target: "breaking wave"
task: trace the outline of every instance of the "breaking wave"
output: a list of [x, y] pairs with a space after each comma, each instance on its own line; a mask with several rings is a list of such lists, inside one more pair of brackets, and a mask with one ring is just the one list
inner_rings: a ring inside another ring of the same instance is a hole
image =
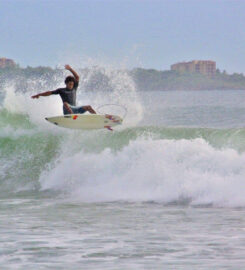
[[7, 87], [0, 111], [0, 196], [44, 196], [48, 196], [46, 192], [51, 192], [52, 196], [57, 196], [71, 200], [77, 200], [83, 202], [133, 201], [140, 202], [148, 201], [168, 204], [173, 203], [199, 205], [232, 206], [245, 207], [244, 191], [245, 187], [245, 129], [217, 129], [178, 127], [141, 126], [140, 121], [144, 113], [134, 85], [126, 73], [114, 73], [106, 70], [115, 91], [106, 94], [102, 92], [94, 96], [80, 94], [79, 100], [96, 106], [108, 102], [120, 103], [130, 109], [130, 114], [123, 127], [112, 133], [105, 131], [75, 131], [60, 129], [45, 122], [43, 117], [61, 113], [61, 102], [54, 102], [54, 96], [37, 102], [30, 99], [31, 93], [15, 93], [14, 87]]

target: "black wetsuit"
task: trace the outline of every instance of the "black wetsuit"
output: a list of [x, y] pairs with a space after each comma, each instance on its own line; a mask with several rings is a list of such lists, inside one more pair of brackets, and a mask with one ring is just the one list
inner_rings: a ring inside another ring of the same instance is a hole
[[73, 89], [71, 90], [67, 88], [59, 88], [53, 91], [51, 91], [53, 96], [53, 94], [55, 95], [59, 94], [63, 102], [67, 102], [69, 105], [76, 106], [76, 94], [79, 82], [75, 82], [74, 85]]
[[[76, 94], [79, 83], [76, 81], [74, 84], [74, 85], [73, 89], [63, 88], [55, 89], [57, 90], [51, 91], [51, 93], [56, 95], [59, 94], [63, 102], [67, 102], [74, 114], [82, 114], [86, 112], [86, 110], [82, 107], [84, 106], [76, 107]], [[69, 114], [71, 114], [63, 104], [63, 111], [64, 115]]]

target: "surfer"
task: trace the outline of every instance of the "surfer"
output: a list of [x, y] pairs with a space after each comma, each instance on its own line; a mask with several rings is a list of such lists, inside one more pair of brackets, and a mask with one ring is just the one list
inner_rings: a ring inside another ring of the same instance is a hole
[[82, 114], [86, 112], [87, 111], [92, 114], [96, 114], [95, 110], [89, 105], [83, 106], [76, 106], [76, 94], [79, 83], [79, 77], [76, 71], [72, 69], [70, 65], [65, 65], [65, 69], [69, 71], [74, 75], [72, 76], [67, 76], [65, 80], [65, 83], [66, 87], [64, 88], [58, 88], [58, 89], [37, 94], [32, 96], [33, 99], [38, 98], [41, 96], [46, 96], [55, 95], [59, 94], [63, 102], [63, 111], [64, 115], [69, 114]]

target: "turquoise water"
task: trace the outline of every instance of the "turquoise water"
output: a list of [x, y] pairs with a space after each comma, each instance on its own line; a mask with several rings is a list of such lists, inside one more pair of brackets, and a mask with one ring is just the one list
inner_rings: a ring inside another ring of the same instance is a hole
[[124, 121], [124, 125], [113, 132], [106, 131], [75, 131], [59, 128], [50, 124], [44, 120], [45, 116], [58, 115], [61, 111], [60, 101], [54, 97], [32, 100], [29, 94], [14, 93], [14, 89], [6, 88], [2, 93], [0, 113], [0, 259], [1, 269], [243, 269], [245, 253], [245, 213], [244, 209], [245, 205], [245, 153], [245, 91], [231, 91], [139, 92], [133, 87], [126, 91], [117, 88], [114, 93], [81, 93], [78, 98], [80, 104], [92, 104], [95, 108], [103, 103], [115, 101], [128, 108], [128, 113]]

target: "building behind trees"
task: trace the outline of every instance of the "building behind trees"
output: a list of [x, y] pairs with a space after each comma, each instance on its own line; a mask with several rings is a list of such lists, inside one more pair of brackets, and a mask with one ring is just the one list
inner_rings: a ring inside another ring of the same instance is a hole
[[171, 70], [174, 70], [180, 72], [196, 72], [205, 75], [210, 76], [214, 76], [216, 73], [216, 63], [215, 61], [207, 60], [195, 60], [188, 62], [184, 62], [178, 63], [171, 65]]
[[15, 67], [16, 65], [16, 64], [12, 59], [4, 58], [0, 58], [0, 68]]

